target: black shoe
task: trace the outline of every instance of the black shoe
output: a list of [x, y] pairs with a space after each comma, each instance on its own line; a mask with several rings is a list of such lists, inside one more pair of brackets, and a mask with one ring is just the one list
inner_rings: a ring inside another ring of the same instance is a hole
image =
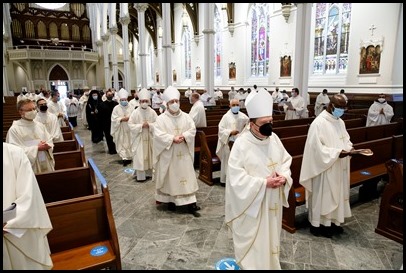
[[176, 211], [176, 205], [174, 203], [170, 202], [169, 204], [168, 202], [168, 210], [171, 211]]
[[220, 183], [220, 184], [222, 187], [226, 187], [226, 183]]
[[310, 233], [313, 235], [317, 237], [321, 236], [321, 227], [317, 227], [311, 226], [310, 229]]
[[321, 229], [321, 235], [324, 237], [328, 238], [332, 238], [333, 234], [333, 230], [331, 226], [326, 226], [320, 225]]
[[148, 179], [140, 180], [136, 179], [137, 182], [142, 183], [146, 182], [147, 180]]
[[334, 234], [342, 234], [344, 231], [343, 227], [339, 226], [335, 225], [337, 224], [332, 223], [331, 227]]
[[112, 154], [117, 154], [117, 151], [109, 151], [109, 154], [114, 155]]
[[189, 204], [188, 207], [188, 212], [192, 214], [193, 214], [194, 217], [199, 217], [201, 216], [200, 213], [196, 212], [201, 209], [200, 207], [195, 204], [197, 203], [192, 203], [194, 204]]

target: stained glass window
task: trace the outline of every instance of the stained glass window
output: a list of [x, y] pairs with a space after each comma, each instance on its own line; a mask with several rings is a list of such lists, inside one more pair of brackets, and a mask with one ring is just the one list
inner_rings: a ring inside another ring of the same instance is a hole
[[270, 20], [269, 9], [268, 4], [260, 3], [256, 3], [251, 7], [249, 20], [251, 23], [251, 76], [264, 77], [268, 75], [269, 62], [270, 50], [270, 38], [269, 40], [270, 32]]
[[315, 19], [313, 65], [313, 74], [318, 75], [328, 74], [330, 75], [347, 73], [350, 25], [351, 13], [351, 3], [317, 3], [315, 6]]
[[190, 27], [184, 27], [183, 35], [183, 39], [184, 63], [184, 75], [185, 79], [191, 79], [191, 34], [189, 28]]
[[214, 69], [215, 69], [214, 73], [215, 77], [221, 77], [221, 61], [222, 49], [221, 51], [222, 46], [221, 33], [222, 33], [221, 28], [222, 24], [221, 23], [221, 18], [219, 10], [215, 4], [215, 6], [214, 27], [216, 32], [214, 37], [215, 41], [214, 49], [215, 53], [215, 59]]

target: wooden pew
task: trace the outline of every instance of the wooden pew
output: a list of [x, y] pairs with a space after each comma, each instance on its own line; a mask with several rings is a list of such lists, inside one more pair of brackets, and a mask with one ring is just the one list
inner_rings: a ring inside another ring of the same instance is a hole
[[55, 153], [69, 151], [75, 150], [79, 150], [81, 148], [79, 147], [84, 147], [83, 143], [80, 138], [78, 134], [74, 134], [74, 139], [70, 140], [66, 140], [61, 142], [58, 142], [54, 143], [54, 148], [53, 152]]
[[67, 132], [62, 132], [63, 138], [66, 142], [66, 140], [71, 140], [75, 138], [75, 136], [74, 131], [69, 131]]
[[[359, 156], [353, 156], [350, 162], [350, 187], [354, 187], [362, 184], [359, 193], [359, 198], [364, 199], [372, 197], [376, 197], [376, 185], [380, 178], [386, 175], [387, 171], [385, 165], [386, 161], [393, 157], [394, 153], [393, 148], [394, 136], [385, 138], [353, 144], [355, 149], [359, 149], [370, 148], [374, 153], [374, 155], [369, 157]], [[295, 212], [296, 206], [304, 205], [305, 199], [305, 191], [303, 187], [299, 182], [301, 165], [302, 159], [302, 155], [297, 155], [292, 157], [291, 170], [291, 175], [293, 180], [293, 184], [288, 197], [289, 208], [283, 208], [283, 214], [282, 227], [288, 232], [293, 233], [296, 231], [295, 222]]]
[[403, 244], [403, 160], [400, 161], [395, 159], [392, 159], [386, 162], [386, 166], [389, 177], [388, 182], [384, 189], [381, 200], [379, 212], [379, 217], [378, 224], [375, 230], [375, 232], [386, 237], [402, 244]]
[[[110, 269], [121, 270], [121, 262], [118, 238], [112, 211], [109, 191], [107, 185], [102, 186], [102, 193], [65, 200], [46, 204], [47, 210], [52, 223], [53, 229], [47, 236], [51, 251], [51, 257], [54, 265], [53, 270], [91, 270]], [[91, 252], [104, 246], [108, 251], [104, 254], [96, 252], [93, 256]]]
[[67, 169], [68, 168], [83, 167], [87, 166], [85, 155], [83, 146], [79, 148], [81, 149], [69, 151], [56, 153], [53, 154], [55, 161], [55, 170]]
[[45, 203], [49, 203], [93, 194], [97, 193], [96, 179], [91, 174], [89, 166], [85, 167], [81, 167], [58, 170], [36, 174], [37, 181]]
[[304, 124], [306, 125], [297, 125], [293, 126], [279, 127], [273, 128], [273, 132], [280, 138], [284, 138], [289, 137], [301, 135], [307, 135], [309, 124]]
[[[195, 168], [198, 168], [200, 165], [200, 151], [201, 147], [200, 138], [197, 133], [195, 136], [195, 145], [194, 149], [195, 153], [194, 160], [194, 164]], [[210, 126], [206, 127], [200, 127], [196, 128], [197, 131], [201, 130], [201, 131], [205, 132], [206, 135], [218, 135], [218, 126]]]
[[280, 139], [282, 143], [287, 151], [291, 156], [299, 155], [303, 154], [306, 140], [307, 139], [307, 135], [299, 135], [301, 136], [297, 136], [282, 138]]
[[399, 135], [393, 135], [393, 143], [392, 150], [394, 154], [393, 153], [393, 157], [394, 159], [403, 160], [403, 134]]
[[216, 148], [217, 144], [218, 135], [207, 135], [202, 131], [200, 130], [196, 133], [200, 139], [201, 148], [200, 149], [200, 161], [199, 176], [198, 178], [204, 182], [209, 185], [214, 185], [213, 176], [213, 172], [221, 170], [221, 164], [220, 160], [215, 153]]

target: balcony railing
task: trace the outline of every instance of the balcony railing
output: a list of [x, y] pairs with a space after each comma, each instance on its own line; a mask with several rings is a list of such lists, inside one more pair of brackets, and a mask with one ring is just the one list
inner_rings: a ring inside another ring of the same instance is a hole
[[83, 60], [89, 62], [98, 62], [99, 54], [91, 49], [89, 49], [82, 47], [75, 47], [53, 46], [45, 46], [28, 45], [24, 46], [20, 46], [8, 47], [7, 50], [8, 56], [10, 61], [25, 60], [33, 60], [37, 59], [44, 60]]

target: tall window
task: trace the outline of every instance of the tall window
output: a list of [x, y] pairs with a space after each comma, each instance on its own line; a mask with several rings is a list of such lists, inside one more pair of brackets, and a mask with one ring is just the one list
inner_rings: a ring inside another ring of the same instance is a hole
[[270, 20], [269, 9], [268, 4], [260, 3], [256, 3], [252, 5], [250, 12], [251, 32], [251, 76], [263, 77], [268, 75], [270, 48], [269, 42], [270, 28]]
[[351, 7], [351, 3], [317, 3], [315, 12], [315, 33], [314, 48], [313, 71], [314, 75], [346, 73], [348, 64], [349, 32], [350, 32]]
[[183, 36], [182, 40], [183, 42], [184, 68], [184, 78], [187, 79], [191, 79], [191, 36], [190, 32], [189, 27], [184, 27]]
[[214, 73], [215, 77], [221, 77], [221, 57], [222, 49], [221, 51], [222, 45], [221, 34], [221, 25], [222, 27], [220, 13], [217, 7], [217, 5], [215, 5], [214, 25], [215, 31], [215, 43], [214, 47], [215, 55], [215, 59], [214, 69], [215, 69]]

